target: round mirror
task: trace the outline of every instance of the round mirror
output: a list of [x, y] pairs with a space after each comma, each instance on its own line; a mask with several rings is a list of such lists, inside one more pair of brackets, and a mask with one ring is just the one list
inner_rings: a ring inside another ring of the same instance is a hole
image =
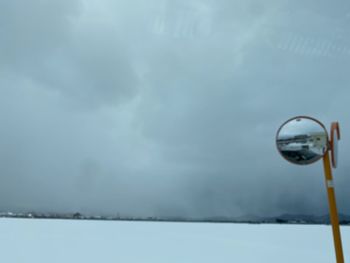
[[332, 165], [335, 169], [337, 167], [338, 163], [338, 140], [340, 140], [340, 134], [339, 123], [337, 122], [333, 122], [331, 126], [331, 139], [330, 137], [331, 143], [330, 141], [331, 149], [331, 153]]
[[295, 117], [287, 121], [278, 129], [276, 139], [276, 144], [279, 151], [284, 158], [293, 163], [301, 165], [310, 164], [315, 162], [324, 156], [328, 149], [328, 135], [324, 125], [315, 119], [310, 117], [300, 116], [299, 117]]

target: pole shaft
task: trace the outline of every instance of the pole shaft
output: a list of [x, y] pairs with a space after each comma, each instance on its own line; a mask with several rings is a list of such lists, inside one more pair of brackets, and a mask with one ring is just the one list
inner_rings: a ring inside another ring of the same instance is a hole
[[336, 255], [337, 263], [344, 263], [344, 260], [342, 248], [341, 236], [339, 224], [338, 213], [337, 211], [335, 193], [333, 179], [328, 150], [327, 152], [323, 158], [323, 162], [324, 168], [326, 185], [328, 197], [330, 217], [332, 226], [334, 243]]

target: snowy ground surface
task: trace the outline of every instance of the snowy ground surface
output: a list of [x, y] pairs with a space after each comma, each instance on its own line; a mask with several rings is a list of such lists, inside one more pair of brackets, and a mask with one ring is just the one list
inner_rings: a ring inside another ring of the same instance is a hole
[[[1, 218], [0, 223], [0, 231], [1, 261], [10, 263], [55, 262], [65, 263], [70, 262], [133, 262], [138, 263], [145, 262], [156, 263], [185, 262], [192, 263], [201, 262], [294, 262], [335, 262], [332, 237], [331, 227], [320, 225], [280, 225], [264, 224], [258, 225], [240, 224], [178, 223], [141, 222], [61, 220], [18, 219], [9, 219]], [[345, 226], [341, 228], [342, 233], [345, 261], [350, 260], [350, 227]]]

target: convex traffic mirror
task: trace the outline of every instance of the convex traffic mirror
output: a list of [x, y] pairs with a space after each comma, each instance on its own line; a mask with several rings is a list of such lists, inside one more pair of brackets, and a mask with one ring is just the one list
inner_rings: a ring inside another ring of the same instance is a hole
[[285, 122], [279, 129], [277, 133], [276, 140], [277, 147], [282, 156], [290, 162], [301, 165], [310, 164], [316, 162], [324, 156], [328, 149], [328, 135], [324, 126], [318, 121], [310, 117], [295, 117]]
[[339, 123], [337, 122], [333, 122], [331, 126], [331, 139], [330, 137], [331, 154], [332, 164], [335, 169], [338, 165], [338, 140], [340, 140], [340, 134]]
[[310, 164], [315, 162], [322, 158], [323, 162], [326, 186], [328, 197], [330, 216], [332, 226], [334, 241], [337, 263], [344, 263], [341, 238], [337, 208], [336, 203], [335, 192], [331, 166], [328, 152], [331, 153], [332, 166], [336, 168], [338, 164], [338, 141], [340, 137], [339, 122], [334, 122], [331, 124], [330, 141], [328, 137], [327, 131], [322, 123], [313, 118], [305, 116], [299, 116], [290, 119], [283, 123], [277, 132], [276, 139], [277, 148], [281, 155], [287, 160], [295, 164], [302, 165]]

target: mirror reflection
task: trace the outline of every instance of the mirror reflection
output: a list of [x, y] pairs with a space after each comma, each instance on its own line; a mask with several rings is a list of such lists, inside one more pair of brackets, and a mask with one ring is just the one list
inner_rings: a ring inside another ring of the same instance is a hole
[[276, 140], [277, 148], [284, 158], [296, 164], [300, 164], [300, 165], [313, 163], [323, 157], [328, 148], [328, 138], [327, 131], [321, 123], [309, 117], [296, 117], [283, 124], [278, 131]]

